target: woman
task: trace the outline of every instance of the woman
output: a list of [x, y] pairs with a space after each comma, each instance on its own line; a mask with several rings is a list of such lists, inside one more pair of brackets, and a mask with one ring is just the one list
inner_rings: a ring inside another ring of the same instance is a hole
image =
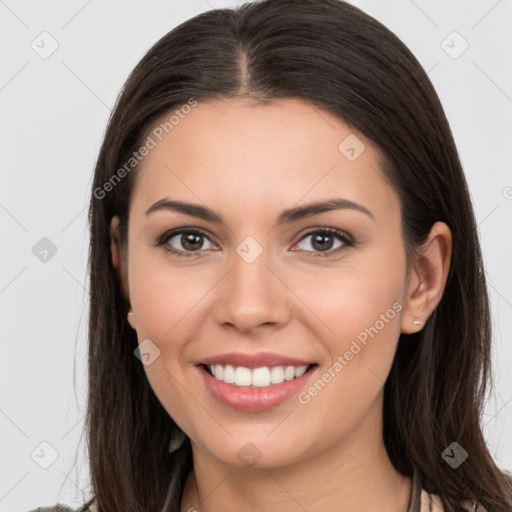
[[382, 24], [341, 0], [267, 0], [238, 8], [209, 11], [184, 22], [155, 44], [130, 75], [112, 115], [96, 165], [91, 201], [88, 441], [93, 497], [82, 509], [100, 512], [256, 510], [295, 510], [512, 511], [512, 481], [493, 462], [479, 424], [490, 372], [491, 326], [485, 277], [472, 205], [452, 134], [432, 84], [412, 53]]

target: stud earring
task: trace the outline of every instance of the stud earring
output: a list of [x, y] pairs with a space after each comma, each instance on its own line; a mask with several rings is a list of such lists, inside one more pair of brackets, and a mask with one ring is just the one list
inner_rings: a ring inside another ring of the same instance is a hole
[[423, 326], [424, 324], [424, 322], [418, 320], [414, 320], [413, 323], [414, 325]]
[[127, 315], [128, 322], [132, 328], [134, 328], [133, 319], [133, 312], [129, 311]]

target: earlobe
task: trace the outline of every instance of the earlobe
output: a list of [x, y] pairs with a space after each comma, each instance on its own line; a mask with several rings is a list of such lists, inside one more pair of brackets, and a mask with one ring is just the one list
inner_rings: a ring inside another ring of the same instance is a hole
[[403, 333], [408, 334], [421, 330], [429, 317], [442, 299], [449, 272], [452, 252], [452, 236], [449, 228], [444, 222], [436, 222], [432, 227], [426, 242], [418, 249], [411, 266], [411, 273], [402, 318], [401, 329]]
[[128, 322], [132, 328], [132, 329], [136, 330], [135, 322], [134, 317], [134, 315], [132, 311], [130, 310], [127, 315], [127, 318]]

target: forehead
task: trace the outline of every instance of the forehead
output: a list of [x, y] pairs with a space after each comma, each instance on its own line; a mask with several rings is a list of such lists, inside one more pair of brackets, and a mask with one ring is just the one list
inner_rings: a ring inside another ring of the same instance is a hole
[[263, 207], [274, 202], [294, 204], [301, 199], [312, 200], [336, 195], [358, 201], [388, 201], [394, 194], [379, 172], [378, 153], [372, 144], [337, 117], [302, 100], [296, 99], [277, 100], [267, 105], [258, 105], [245, 99], [199, 102], [193, 107], [180, 111], [179, 106], [159, 118], [147, 132], [155, 144], [139, 165], [136, 187], [134, 192], [132, 208], [141, 208], [168, 196], [177, 197], [195, 202], [202, 198], [221, 202], [228, 197], [231, 204], [246, 209]]

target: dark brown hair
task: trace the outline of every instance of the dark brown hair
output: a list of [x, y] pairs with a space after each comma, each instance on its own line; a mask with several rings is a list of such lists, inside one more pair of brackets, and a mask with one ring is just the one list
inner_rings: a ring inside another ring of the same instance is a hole
[[[333, 114], [374, 143], [382, 156], [381, 169], [401, 199], [404, 243], [409, 255], [424, 241], [436, 220], [446, 222], [454, 234], [452, 262], [443, 298], [420, 333], [400, 336], [397, 351], [384, 391], [384, 443], [395, 469], [410, 477], [416, 465], [427, 491], [439, 494], [447, 512], [454, 512], [462, 500], [477, 500], [491, 512], [511, 511], [512, 488], [489, 454], [480, 424], [491, 375], [491, 327], [487, 289], [474, 215], [467, 186], [452, 134], [438, 97], [426, 73], [408, 48], [387, 28], [358, 9], [340, 0], [269, 0], [245, 4], [237, 9], [218, 9], [202, 13], [174, 28], [151, 48], [129, 76], [110, 119], [96, 165], [89, 213], [90, 229], [89, 395], [86, 425], [92, 488], [99, 512], [145, 512], [162, 510], [171, 476], [179, 483], [165, 510], [178, 511], [182, 486], [192, 466], [190, 443], [171, 455], [166, 448], [177, 427], [152, 391], [140, 362], [134, 355], [138, 338], [127, 322], [128, 305], [111, 262], [109, 226], [114, 214], [120, 217], [120, 243], [126, 248], [130, 200], [137, 169], [117, 173], [141, 145], [155, 119], [191, 101], [245, 97], [264, 103], [283, 98], [298, 98]], [[442, 459], [442, 453], [454, 440], [470, 454], [467, 460], [455, 470]]]

